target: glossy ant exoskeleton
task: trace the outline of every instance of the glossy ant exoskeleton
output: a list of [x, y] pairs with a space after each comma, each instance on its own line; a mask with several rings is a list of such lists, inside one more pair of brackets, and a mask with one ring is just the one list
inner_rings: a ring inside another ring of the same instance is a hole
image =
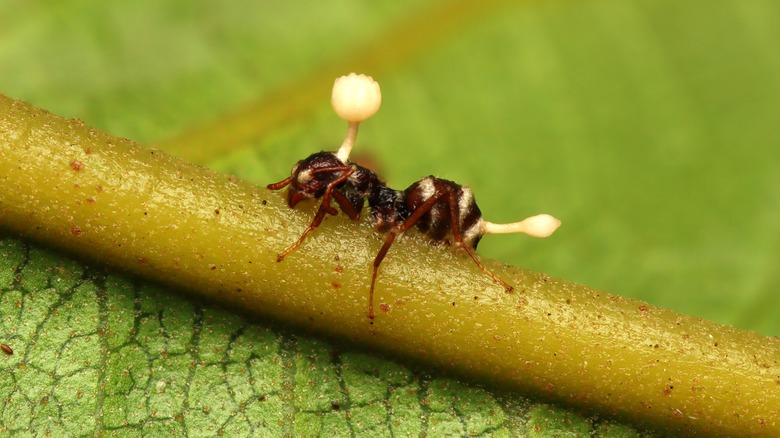
[[290, 177], [266, 187], [272, 190], [279, 190], [288, 186], [287, 203], [293, 209], [301, 200], [309, 198], [322, 199], [312, 222], [297, 241], [277, 256], [278, 262], [302, 244], [308, 234], [320, 225], [326, 214], [336, 215], [339, 211], [330, 204], [332, 199], [350, 219], [357, 220], [367, 199], [375, 229], [388, 235], [374, 261], [369, 297], [369, 318], [374, 319], [373, 298], [378, 269], [397, 236], [414, 226], [434, 241], [455, 245], [464, 249], [480, 269], [508, 291], [513, 290], [511, 286], [482, 265], [475, 252], [478, 242], [484, 234], [509, 233], [521, 232], [539, 237], [549, 236], [561, 223], [550, 215], [538, 215], [513, 224], [495, 224], [484, 220], [470, 188], [451, 181], [430, 176], [421, 179], [402, 192], [386, 186], [373, 171], [350, 161], [348, 157], [355, 140], [359, 123], [375, 113], [381, 99], [378, 86], [371, 78], [353, 74], [338, 79], [334, 85], [332, 102], [337, 113], [349, 122], [348, 134], [338, 152], [318, 152], [295, 164]]

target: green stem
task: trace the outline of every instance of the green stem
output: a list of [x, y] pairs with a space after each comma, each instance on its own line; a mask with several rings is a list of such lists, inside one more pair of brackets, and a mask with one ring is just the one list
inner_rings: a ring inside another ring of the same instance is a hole
[[446, 369], [498, 386], [554, 399], [671, 430], [707, 434], [780, 436], [780, 340], [686, 316], [517, 268], [487, 262], [487, 266], [515, 287], [515, 293], [506, 293], [461, 253], [428, 245], [414, 233], [393, 245], [382, 267], [376, 289], [378, 314], [372, 325], [366, 316], [371, 263], [382, 242], [366, 220], [356, 224], [341, 216], [331, 217], [282, 263], [275, 262], [277, 253], [296, 240], [313, 216], [314, 202], [293, 211], [285, 205], [284, 196], [91, 129], [77, 120], [64, 119], [0, 95], [0, 226], [79, 254], [261, 315]]

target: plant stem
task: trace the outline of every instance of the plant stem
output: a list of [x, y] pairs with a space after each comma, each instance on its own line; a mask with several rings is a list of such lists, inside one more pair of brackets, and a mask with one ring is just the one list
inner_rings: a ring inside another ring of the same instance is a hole
[[372, 325], [367, 316], [367, 300], [372, 262], [382, 240], [366, 220], [355, 224], [343, 216], [329, 217], [302, 245], [279, 264], [275, 255], [297, 239], [313, 216], [315, 203], [303, 203], [296, 211], [287, 208], [284, 196], [91, 129], [78, 120], [64, 119], [0, 94], [0, 226], [81, 255], [267, 317], [455, 372], [499, 387], [534, 394], [671, 431], [706, 434], [780, 436], [780, 340], [694, 318], [529, 271], [489, 262], [485, 265], [516, 288], [507, 294], [460, 252], [428, 245], [414, 233], [394, 244], [381, 268], [377, 285], [377, 316]]

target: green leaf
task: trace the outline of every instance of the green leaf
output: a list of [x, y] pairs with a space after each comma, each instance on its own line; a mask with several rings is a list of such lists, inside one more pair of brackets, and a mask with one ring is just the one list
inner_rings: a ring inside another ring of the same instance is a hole
[[[111, 133], [167, 147], [183, 156], [208, 157], [203, 163], [261, 184], [283, 178], [293, 162], [316, 150], [339, 145], [345, 128], [327, 106], [331, 79], [321, 71], [364, 69], [383, 84], [384, 105], [362, 128], [355, 152], [378, 164], [391, 186], [402, 188], [423, 175], [434, 174], [472, 185], [488, 220], [509, 221], [546, 210], [564, 220], [556, 237], [538, 241], [509, 236], [485, 238], [481, 254], [717, 321], [773, 335], [780, 335], [778, 262], [780, 102], [780, 6], [773, 1], [629, 0], [490, 2], [474, 7], [465, 2], [249, 2], [169, 4], [149, 1], [125, 2], [32, 3], [13, 0], [0, 5], [0, 91], [61, 114], [77, 117]], [[275, 434], [362, 433], [380, 424], [398, 435], [559, 433], [597, 432], [609, 436], [630, 436], [630, 431], [502, 396], [380, 361], [365, 373], [372, 359], [345, 347], [334, 347], [266, 325], [256, 326], [226, 311], [185, 300], [168, 291], [91, 268], [6, 237], [0, 248], [0, 341], [14, 348], [13, 356], [1, 355], [2, 426], [12, 431], [88, 434], [101, 430], [129, 434], [177, 429], [192, 435], [240, 432], [245, 426]], [[207, 128], [218, 139], [191, 151], [175, 146], [178, 139]], [[288, 110], [283, 104], [295, 97], [303, 103]]]

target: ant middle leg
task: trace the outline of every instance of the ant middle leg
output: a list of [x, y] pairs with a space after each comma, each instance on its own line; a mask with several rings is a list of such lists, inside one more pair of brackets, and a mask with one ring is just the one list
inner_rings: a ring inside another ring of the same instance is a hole
[[375, 259], [373, 265], [373, 270], [369, 296], [369, 313], [368, 317], [373, 320], [375, 318], [373, 301], [375, 286], [379, 267], [398, 234], [402, 233], [415, 225], [418, 220], [426, 213], [447, 193], [443, 191], [438, 191], [416, 209], [412, 213], [402, 224], [395, 227], [389, 231], [386, 239]]
[[371, 283], [369, 297], [369, 312], [368, 317], [372, 320], [375, 318], [373, 301], [375, 286], [379, 266], [383, 260], [398, 233], [396, 230], [391, 230], [388, 235], [382, 247], [377, 255], [373, 264], [373, 270]]

